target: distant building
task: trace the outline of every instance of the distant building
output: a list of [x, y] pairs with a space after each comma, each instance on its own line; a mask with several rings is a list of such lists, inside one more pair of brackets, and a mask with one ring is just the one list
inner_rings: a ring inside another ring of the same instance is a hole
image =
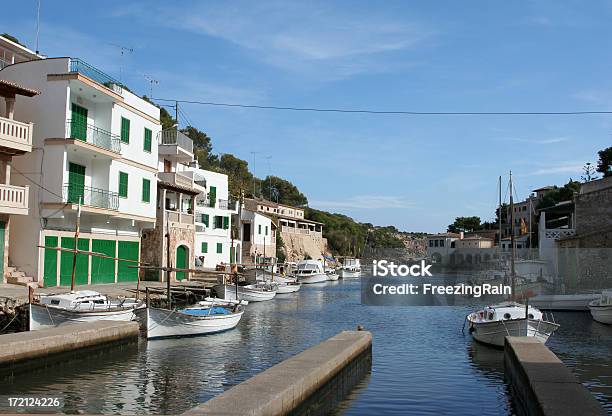
[[456, 242], [462, 238], [464, 234], [446, 232], [448, 233], [441, 233], [427, 236], [427, 257], [431, 259], [432, 262], [437, 264], [446, 265], [450, 263], [451, 255], [454, 254]]
[[0, 35], [0, 70], [7, 66], [27, 61], [41, 59], [42, 57], [24, 46], [10, 40]]
[[455, 242], [455, 247], [457, 250], [466, 249], [484, 249], [493, 248], [495, 242], [491, 239], [482, 237], [477, 235], [469, 236], [460, 239]]
[[240, 221], [241, 233], [241, 246], [239, 262], [244, 264], [251, 263], [258, 263], [262, 262], [264, 258], [276, 258], [276, 242], [277, 224], [271, 216], [262, 213], [257, 207], [266, 205], [259, 203], [254, 205], [253, 200], [246, 199], [243, 204]]

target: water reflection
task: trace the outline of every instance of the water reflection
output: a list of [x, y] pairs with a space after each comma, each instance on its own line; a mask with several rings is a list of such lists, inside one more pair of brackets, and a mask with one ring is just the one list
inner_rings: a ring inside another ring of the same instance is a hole
[[[253, 375], [346, 329], [353, 329], [359, 324], [374, 333], [372, 375], [361, 381], [349, 397], [339, 405], [337, 412], [349, 415], [374, 414], [465, 414], [506, 415], [512, 413], [503, 376], [503, 353], [473, 342], [470, 335], [460, 331], [465, 315], [473, 308], [469, 306], [414, 307], [378, 307], [360, 305], [360, 280], [355, 279], [318, 285], [305, 285], [295, 295], [278, 297], [274, 301], [250, 304], [239, 326], [234, 330], [206, 337], [160, 340], [141, 343], [137, 346], [117, 348], [45, 368], [0, 379], [3, 394], [67, 394], [67, 411], [93, 413], [179, 413], [222, 392]], [[603, 401], [611, 401], [612, 329], [593, 322], [587, 314], [555, 314], [555, 318], [563, 326], [550, 340], [550, 347], [574, 369], [583, 382]]]

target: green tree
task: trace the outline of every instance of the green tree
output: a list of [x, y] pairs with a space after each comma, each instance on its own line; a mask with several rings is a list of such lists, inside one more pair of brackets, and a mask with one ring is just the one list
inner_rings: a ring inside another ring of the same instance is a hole
[[219, 161], [219, 167], [222, 172], [228, 175], [229, 188], [230, 194], [236, 195], [241, 189], [248, 196], [252, 196], [249, 192], [252, 188], [253, 175], [249, 171], [247, 162], [232, 155], [227, 153], [222, 155]]
[[568, 182], [564, 186], [560, 187], [554, 186], [553, 189], [548, 192], [544, 195], [537, 208], [540, 209], [547, 208], [555, 205], [560, 202], [564, 201], [568, 201], [573, 199], [575, 193], [578, 193], [580, 188], [580, 182], [575, 181], [570, 178]]
[[176, 125], [177, 122], [164, 107], [162, 107], [153, 102], [150, 98], [145, 95], [142, 98], [142, 99], [154, 105], [160, 109], [160, 119], [162, 130], [168, 129]]
[[219, 169], [219, 159], [218, 155], [212, 153], [213, 149], [211, 138], [207, 134], [192, 126], [189, 126], [181, 131], [193, 140], [194, 150], [194, 154], [200, 168], [215, 171]]
[[308, 201], [305, 195], [301, 193], [295, 185], [289, 181], [276, 176], [268, 176], [261, 181], [261, 193], [263, 197], [273, 201], [277, 201], [280, 203], [295, 206], [304, 206], [308, 204]]
[[462, 231], [465, 232], [471, 232], [481, 227], [481, 221], [480, 217], [476, 216], [469, 217], [457, 217], [453, 224], [448, 225], [448, 232], [452, 232], [457, 233]]
[[612, 176], [612, 146], [598, 152], [599, 158], [597, 166], [597, 171], [603, 174], [603, 177], [608, 177]]

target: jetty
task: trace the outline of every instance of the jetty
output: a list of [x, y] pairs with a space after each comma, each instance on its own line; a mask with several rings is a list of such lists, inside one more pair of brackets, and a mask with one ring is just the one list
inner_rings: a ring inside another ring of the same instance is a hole
[[300, 413], [299, 409], [305, 406], [319, 409], [312, 414], [324, 414], [332, 410], [316, 406], [312, 407], [312, 403], [331, 404], [317, 401], [317, 396], [325, 393], [325, 389], [331, 385], [334, 390], [342, 389], [341, 393], [347, 393], [371, 368], [372, 334], [367, 331], [344, 331], [262, 372], [204, 403], [183, 413], [184, 416], [210, 415], [236, 416], [247, 414], [253, 416], [263, 415], [272, 416]]

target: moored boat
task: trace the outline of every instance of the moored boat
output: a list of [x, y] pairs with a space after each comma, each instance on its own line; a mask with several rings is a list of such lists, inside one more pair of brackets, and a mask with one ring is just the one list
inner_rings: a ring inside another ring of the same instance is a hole
[[298, 263], [297, 268], [294, 275], [297, 279], [297, 281], [303, 284], [311, 284], [325, 282], [329, 280], [327, 275], [324, 270], [323, 266], [320, 261], [312, 260], [303, 260]]
[[340, 278], [357, 278], [361, 276], [361, 268], [359, 259], [351, 258], [344, 258], [342, 267], [341, 267], [338, 272]]
[[168, 309], [148, 307], [139, 309], [135, 312], [143, 320], [148, 339], [204, 335], [220, 332], [235, 328], [238, 324], [246, 307], [240, 302], [227, 302], [223, 300], [204, 301], [196, 305], [182, 309]]
[[31, 331], [75, 323], [91, 322], [101, 320], [128, 321], [135, 319], [134, 310], [144, 307], [143, 303], [133, 299], [110, 300], [107, 296], [94, 291], [86, 290], [61, 294], [39, 295], [40, 303], [29, 303], [29, 327]]
[[291, 283], [286, 283], [278, 284], [277, 289], [277, 294], [283, 294], [294, 293], [300, 290], [301, 286], [301, 283], [295, 282], [289, 282]]
[[532, 306], [528, 306], [513, 302], [503, 302], [498, 304], [486, 307], [479, 311], [471, 313], [467, 317], [470, 331], [474, 339], [483, 343], [499, 347], [504, 347], [505, 336], [527, 336], [536, 338], [540, 342], [545, 343], [553, 332], [559, 328], [558, 324], [544, 320], [542, 312]]
[[[238, 299], [253, 302], [267, 301], [274, 298], [276, 294], [276, 284], [254, 284], [252, 285], [238, 286]], [[213, 288], [218, 297], [229, 300], [236, 300], [236, 286], [233, 284], [216, 284]]]
[[589, 310], [589, 303], [600, 298], [601, 294], [569, 294], [567, 295], [540, 295], [530, 298], [530, 304], [542, 310], [576, 311], [585, 311]]
[[589, 309], [592, 316], [595, 321], [605, 324], [612, 325], [612, 290], [607, 290], [602, 292], [602, 294], [600, 298], [589, 303]]

